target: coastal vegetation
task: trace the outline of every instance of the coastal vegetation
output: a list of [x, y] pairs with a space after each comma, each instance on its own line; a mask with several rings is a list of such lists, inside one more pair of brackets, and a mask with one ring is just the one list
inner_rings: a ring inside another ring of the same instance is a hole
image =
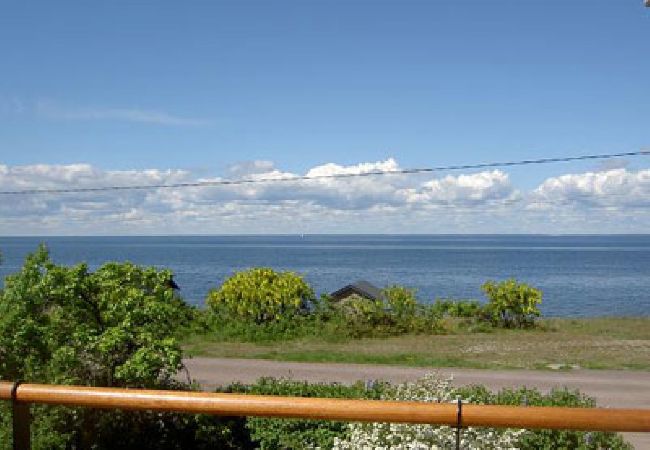
[[[436, 366], [513, 366], [498, 355], [521, 355], [521, 348], [493, 349], [489, 346], [505, 342], [522, 347], [545, 336], [560, 335], [565, 345], [571, 332], [575, 338], [605, 334], [622, 341], [633, 339], [650, 341], [644, 319], [629, 319], [623, 328], [607, 319], [577, 320], [538, 319], [541, 291], [513, 280], [484, 284], [488, 302], [439, 300], [430, 304], [419, 302], [413, 290], [400, 286], [387, 287], [378, 301], [354, 296], [337, 302], [326, 296], [316, 298], [310, 286], [297, 275], [259, 268], [236, 274], [208, 296], [208, 309], [191, 308], [174, 292], [171, 271], [125, 263], [107, 263], [92, 272], [87, 265], [63, 266], [52, 262], [44, 246], [27, 257], [21, 270], [7, 277], [0, 293], [0, 379], [61, 384], [190, 390], [199, 388], [184, 371], [183, 359], [189, 354], [327, 361], [379, 362]], [[169, 413], [112, 411], [33, 405], [32, 441], [34, 449], [131, 448], [145, 449], [210, 448], [356, 448], [360, 445], [417, 444], [442, 445], [454, 436], [452, 430], [443, 427], [363, 425], [334, 422], [252, 418], [227, 418]], [[333, 384], [311, 384], [287, 380], [263, 379], [252, 385], [233, 384], [220, 391], [281, 395], [389, 399], [448, 400], [459, 396], [469, 402], [507, 404], [552, 405], [593, 406], [594, 401], [577, 392], [557, 391], [546, 394], [527, 389], [494, 393], [481, 386], [454, 388], [447, 382], [432, 375], [414, 384], [397, 385], [381, 382], [348, 386]], [[506, 442], [525, 448], [628, 448], [621, 438], [611, 433], [504, 431], [480, 429], [464, 431], [463, 440], [493, 449]], [[11, 432], [9, 404], [3, 401], [0, 405], [0, 449], [9, 449]], [[527, 348], [528, 361], [547, 362], [545, 353]], [[635, 359], [627, 352], [624, 358], [607, 360], [622, 367]], [[559, 346], [548, 350], [557, 356]], [[643, 356], [642, 347], [634, 353]]]
[[307, 311], [314, 297], [314, 293], [310, 286], [299, 276], [290, 272], [276, 272], [269, 268], [254, 268], [247, 271], [237, 273], [224, 282], [220, 288], [212, 291], [208, 296], [207, 303], [211, 310], [220, 317], [221, 321], [244, 321], [257, 325], [275, 322], [293, 318], [297, 315]]
[[[209, 301], [216, 295], [242, 295], [232, 291], [231, 279], [249, 279], [243, 286], [254, 284], [253, 271], [237, 274], [208, 296], [209, 309], [197, 311], [191, 329], [183, 329], [181, 341], [189, 354], [199, 356], [253, 358], [311, 362], [334, 362], [392, 364], [428, 367], [460, 367], [494, 369], [522, 369], [569, 370], [573, 368], [650, 370], [650, 319], [645, 317], [627, 318], [543, 318], [538, 307], [542, 300], [542, 292], [527, 284], [515, 280], [487, 281], [482, 287], [488, 301], [440, 299], [427, 303], [419, 301], [414, 290], [401, 286], [391, 286], [383, 290], [382, 299], [373, 300], [353, 295], [337, 302], [327, 295], [317, 298], [310, 295], [294, 299], [295, 306], [288, 315], [275, 315], [273, 320], [259, 321], [225, 314], [221, 307]], [[290, 292], [311, 292], [300, 277], [290, 274], [294, 287], [279, 282], [273, 298], [285, 299]], [[266, 291], [272, 289], [267, 281]]]
[[208, 309], [196, 311], [195, 332], [202, 332], [227, 341], [238, 340], [246, 342], [268, 342], [316, 336], [327, 341], [337, 341], [373, 337], [383, 337], [410, 334], [436, 335], [450, 333], [458, 330], [475, 331], [497, 328], [531, 329], [535, 327], [535, 321], [541, 314], [537, 306], [542, 302], [542, 292], [524, 283], [511, 279], [500, 282], [487, 281], [482, 287], [489, 300], [485, 304], [472, 300], [438, 300], [432, 303], [420, 302], [414, 290], [397, 284], [383, 289], [381, 298], [373, 299], [354, 294], [338, 301], [327, 295], [316, 298], [312, 289], [300, 276], [290, 272], [277, 272], [270, 268], [257, 268], [235, 274], [207, 295]]

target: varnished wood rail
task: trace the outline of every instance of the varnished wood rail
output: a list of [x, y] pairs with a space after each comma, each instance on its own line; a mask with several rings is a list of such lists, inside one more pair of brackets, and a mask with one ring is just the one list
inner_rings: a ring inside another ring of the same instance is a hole
[[144, 410], [207, 414], [227, 416], [254, 416], [374, 422], [391, 422], [445, 425], [455, 427], [466, 426], [508, 428], [581, 430], [594, 431], [650, 432], [650, 409], [569, 408], [563, 407], [539, 407], [463, 404], [461, 408], [455, 403], [432, 403], [405, 401], [360, 400], [321, 398], [310, 398], [175, 391], [30, 384], [18, 385], [12, 398], [13, 382], [0, 382], [0, 400], [13, 400], [16, 405], [27, 405], [33, 403], [107, 409]]

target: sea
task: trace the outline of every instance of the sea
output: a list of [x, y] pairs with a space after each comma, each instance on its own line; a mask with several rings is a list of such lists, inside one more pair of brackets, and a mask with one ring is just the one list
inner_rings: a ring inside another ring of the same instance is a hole
[[52, 259], [59, 264], [72, 265], [85, 261], [92, 270], [109, 261], [125, 261], [172, 270], [181, 294], [190, 304], [203, 305], [207, 294], [235, 272], [261, 266], [300, 273], [318, 294], [331, 292], [358, 280], [366, 280], [380, 287], [398, 284], [416, 289], [418, 298], [424, 302], [447, 298], [485, 300], [479, 287], [487, 280], [517, 279], [541, 289], [543, 293], [542, 313], [547, 316], [581, 317], [590, 316], [650, 316], [650, 235], [295, 235], [246, 235], [237, 236], [0, 237], [0, 280], [19, 270], [26, 255], [43, 243], [49, 248]]

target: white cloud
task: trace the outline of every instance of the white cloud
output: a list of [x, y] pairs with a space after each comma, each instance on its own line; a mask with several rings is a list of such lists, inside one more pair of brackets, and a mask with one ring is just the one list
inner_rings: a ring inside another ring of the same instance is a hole
[[79, 107], [77, 106], [64, 106], [54, 102], [41, 100], [36, 103], [35, 110], [38, 115], [51, 119], [64, 120], [104, 120], [134, 122], [170, 126], [199, 126], [211, 124], [209, 120], [198, 118], [191, 118], [175, 115], [162, 111], [132, 108]]
[[305, 175], [309, 177], [316, 177], [336, 175], [353, 174], [361, 174], [381, 171], [383, 172], [400, 170], [400, 168], [394, 158], [388, 158], [387, 160], [368, 163], [362, 163], [350, 166], [343, 166], [333, 163], [329, 163], [311, 168]]
[[568, 174], [547, 179], [536, 189], [532, 193], [530, 202], [551, 205], [565, 204], [580, 205], [592, 205], [622, 208], [636, 206], [650, 206], [650, 169], [635, 171], [630, 171], [624, 168], [619, 168], [610, 170], [577, 174]]
[[[397, 160], [389, 159], [346, 166], [330, 163], [313, 167], [302, 174], [281, 170], [269, 161], [241, 162], [227, 170], [227, 178], [284, 180], [276, 182], [176, 189], [138, 190], [14, 196], [0, 196], [0, 234], [71, 234], [236, 233], [365, 232], [476, 233], [647, 232], [650, 197], [650, 170], [632, 171], [623, 168], [606, 171], [569, 174], [547, 179], [534, 190], [526, 192], [514, 187], [507, 173], [497, 170], [466, 174], [436, 176], [432, 174], [412, 176], [400, 174], [347, 178], [325, 178], [299, 181], [300, 176], [323, 176], [400, 170]], [[0, 166], [0, 191], [161, 184], [223, 180], [219, 177], [200, 179], [189, 171], [167, 169], [107, 171], [87, 164], [57, 165], [40, 164], [28, 166]]]
[[511, 185], [508, 175], [500, 170], [494, 170], [468, 175], [453, 176], [449, 175], [439, 179], [434, 179], [423, 183], [420, 189], [412, 189], [408, 191], [407, 198], [409, 202], [418, 202], [446, 204], [479, 204], [491, 200], [512, 200], [517, 197], [517, 193]]

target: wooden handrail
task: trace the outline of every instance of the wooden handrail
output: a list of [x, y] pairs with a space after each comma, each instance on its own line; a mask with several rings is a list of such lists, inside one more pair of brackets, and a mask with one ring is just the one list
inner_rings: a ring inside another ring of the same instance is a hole
[[[35, 403], [109, 409], [148, 410], [235, 416], [256, 416], [374, 422], [392, 422], [430, 424], [458, 426], [458, 406], [452, 403], [434, 403], [403, 401], [359, 400], [322, 398], [309, 398], [196, 392], [31, 384], [21, 384], [16, 390], [16, 401], [20, 403]], [[461, 426], [539, 429], [554, 429], [635, 432], [650, 432], [650, 409], [621, 409], [507, 406], [463, 404]], [[12, 383], [0, 381], [0, 400], [10, 400]]]

